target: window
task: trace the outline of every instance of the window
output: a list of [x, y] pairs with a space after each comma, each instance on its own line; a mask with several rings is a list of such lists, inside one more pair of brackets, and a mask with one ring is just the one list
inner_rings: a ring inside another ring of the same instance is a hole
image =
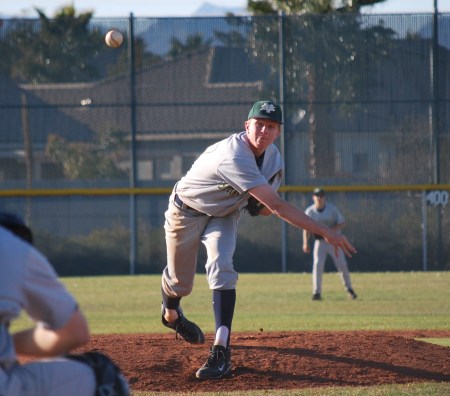
[[368, 154], [366, 153], [353, 153], [353, 173], [355, 173], [359, 174], [367, 172], [369, 167]]
[[137, 166], [137, 179], [143, 181], [149, 181], [154, 179], [153, 170], [153, 161], [149, 160], [145, 161], [138, 161]]

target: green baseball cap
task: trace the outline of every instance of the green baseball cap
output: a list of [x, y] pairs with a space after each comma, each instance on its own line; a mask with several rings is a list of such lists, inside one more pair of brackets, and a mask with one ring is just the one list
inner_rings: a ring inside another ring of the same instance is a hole
[[250, 111], [248, 115], [248, 119], [255, 118], [263, 118], [270, 119], [283, 124], [283, 120], [281, 107], [273, 102], [274, 101], [267, 100], [263, 101], [259, 101], [254, 104]]
[[325, 194], [325, 192], [323, 188], [319, 187], [318, 187], [313, 190], [313, 195], [320, 195], [324, 196]]

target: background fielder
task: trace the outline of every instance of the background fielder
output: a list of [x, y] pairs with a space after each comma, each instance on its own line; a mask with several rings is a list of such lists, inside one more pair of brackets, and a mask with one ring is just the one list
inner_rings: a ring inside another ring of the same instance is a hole
[[[329, 254], [341, 276], [342, 281], [349, 295], [353, 299], [358, 298], [352, 287], [350, 276], [346, 259], [344, 254], [334, 255], [334, 247], [327, 242], [321, 235], [314, 234], [313, 268], [312, 272], [313, 288], [313, 300], [321, 300], [322, 286], [322, 281], [326, 258]], [[339, 233], [345, 225], [345, 221], [344, 217], [338, 208], [331, 204], [326, 202], [325, 191], [321, 188], [316, 188], [313, 192], [313, 198], [314, 204], [308, 207], [305, 212], [311, 218], [329, 227]], [[310, 254], [310, 249], [309, 240], [311, 233], [305, 229], [303, 232], [303, 252]]]

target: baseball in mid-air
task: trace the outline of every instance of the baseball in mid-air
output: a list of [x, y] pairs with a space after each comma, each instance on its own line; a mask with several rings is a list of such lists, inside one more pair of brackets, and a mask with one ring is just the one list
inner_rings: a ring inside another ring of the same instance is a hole
[[122, 44], [123, 40], [123, 36], [121, 32], [117, 30], [114, 29], [109, 31], [108, 32], [105, 36], [105, 40], [106, 44], [110, 47], [115, 48], [119, 47]]

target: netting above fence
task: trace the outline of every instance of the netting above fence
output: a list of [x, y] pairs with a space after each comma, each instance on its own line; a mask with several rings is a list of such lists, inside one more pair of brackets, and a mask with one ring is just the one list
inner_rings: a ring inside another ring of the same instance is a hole
[[[83, 24], [75, 18], [69, 27], [56, 19], [45, 25], [39, 20], [5, 20], [0, 31], [0, 177], [3, 189], [144, 188], [170, 188], [188, 169], [197, 156], [210, 144], [241, 129], [254, 100], [272, 98], [283, 106], [285, 125], [278, 143], [286, 164], [285, 184], [297, 186], [355, 186], [450, 183], [450, 162], [449, 105], [450, 15], [442, 14], [436, 20], [432, 14], [416, 15], [319, 15], [209, 18], [153, 18], [91, 19]], [[27, 210], [38, 225], [52, 218], [52, 224], [59, 225], [56, 233], [72, 238], [95, 230], [92, 226], [115, 219], [126, 227], [130, 216], [127, 198], [110, 196], [108, 203], [97, 197], [98, 203], [67, 197], [58, 198], [57, 209], [44, 198], [27, 198]], [[384, 215], [387, 208], [378, 208], [378, 198], [355, 194], [354, 225], [368, 216]], [[143, 217], [160, 226], [164, 205], [153, 196], [138, 200], [144, 207], [157, 200], [157, 207]], [[123, 45], [115, 49], [105, 46], [104, 34], [112, 28], [120, 30], [125, 38]], [[379, 242], [375, 251], [364, 244], [377, 240], [379, 229], [373, 229], [362, 244], [373, 258], [385, 254]], [[389, 257], [398, 257], [393, 252], [410, 251], [401, 256], [407, 261], [416, 250], [410, 243], [397, 250], [392, 242]], [[22, 200], [2, 198], [2, 207], [24, 211]], [[106, 205], [122, 207], [120, 219], [108, 211], [97, 218], [96, 206], [104, 210]], [[444, 212], [439, 215], [431, 213], [427, 219], [438, 224], [446, 224]], [[405, 207], [390, 196], [385, 202], [402, 213]], [[158, 247], [148, 253], [157, 263], [162, 255]], [[442, 248], [438, 242], [435, 251], [448, 252], [445, 240]], [[372, 229], [363, 227], [364, 232], [354, 231], [355, 239]], [[127, 261], [128, 253], [124, 251], [115, 255]], [[441, 254], [444, 262], [432, 264], [440, 267], [449, 261]], [[404, 230], [416, 229], [421, 215], [414, 224]], [[429, 232], [427, 239], [444, 234]], [[141, 233], [134, 239], [145, 245]], [[410, 265], [421, 267], [422, 258]], [[400, 234], [392, 238], [397, 242], [402, 239]], [[402, 197], [410, 206], [412, 198]], [[294, 270], [297, 266], [289, 264], [287, 270]], [[420, 232], [411, 239], [423, 238]]]
[[[131, 178], [136, 185], [149, 186], [173, 182], [185, 172], [193, 159], [211, 142], [242, 129], [250, 106], [256, 99], [272, 97], [283, 105], [285, 121], [283, 138], [279, 142], [285, 156], [287, 184], [383, 184], [449, 182], [449, 128], [448, 121], [450, 82], [448, 76], [450, 15], [439, 15], [437, 40], [432, 38], [433, 15], [349, 15], [331, 16], [305, 15], [268, 17], [91, 19], [81, 30], [71, 30], [55, 19], [53, 29], [37, 20], [6, 20], [0, 33], [0, 46], [3, 56], [0, 77], [0, 179], [9, 187], [84, 185], [92, 181], [123, 187]], [[113, 26], [125, 34], [123, 46], [114, 49], [105, 46], [103, 34]]]

